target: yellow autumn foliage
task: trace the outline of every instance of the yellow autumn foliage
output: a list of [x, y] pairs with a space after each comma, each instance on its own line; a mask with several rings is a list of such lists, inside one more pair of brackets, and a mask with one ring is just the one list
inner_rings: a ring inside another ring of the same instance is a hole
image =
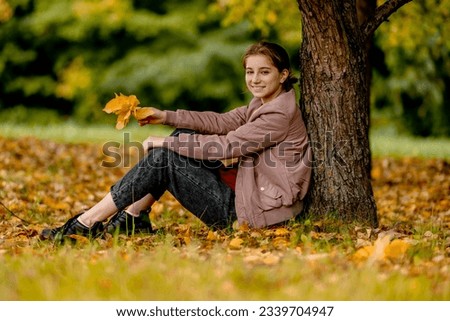
[[3, 0], [0, 0], [0, 23], [5, 22], [6, 22], [12, 18], [13, 16], [13, 11], [10, 5], [7, 1]]
[[410, 247], [410, 244], [403, 240], [397, 239], [391, 242], [386, 248], [384, 252], [387, 259], [396, 260], [403, 258]]
[[127, 96], [119, 93], [119, 95], [115, 94], [115, 98], [111, 99], [105, 106], [103, 109], [104, 112], [109, 113], [113, 113], [118, 116], [116, 125], [116, 129], [122, 129], [128, 124], [130, 116], [132, 115], [138, 120], [144, 119], [153, 114], [153, 112], [150, 108], [146, 107], [137, 107], [141, 103], [135, 95]]
[[389, 236], [385, 236], [379, 239], [372, 245], [365, 246], [357, 250], [353, 255], [353, 260], [357, 262], [379, 262], [394, 261], [398, 260], [403, 259], [407, 251], [410, 247], [410, 244], [403, 240], [396, 239], [391, 242], [390, 243]]
[[59, 97], [71, 100], [74, 98], [77, 93], [81, 91], [91, 87], [92, 83], [92, 75], [90, 70], [86, 66], [82, 57], [78, 56], [70, 62], [70, 64], [58, 74], [58, 82], [55, 89], [55, 94]]
[[233, 250], [237, 250], [241, 249], [244, 242], [244, 240], [238, 237], [236, 237], [232, 239], [229, 244], [228, 247]]

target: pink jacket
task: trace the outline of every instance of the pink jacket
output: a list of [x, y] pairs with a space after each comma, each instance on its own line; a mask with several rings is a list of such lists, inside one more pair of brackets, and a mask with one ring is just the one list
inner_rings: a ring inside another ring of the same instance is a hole
[[308, 141], [307, 132], [295, 96], [295, 92], [292, 90], [281, 94], [267, 104], [262, 104], [261, 99], [253, 98], [248, 106], [243, 106], [226, 113], [186, 111], [187, 110], [167, 111], [166, 124], [181, 128], [191, 129], [203, 134], [182, 134], [177, 137], [167, 137], [165, 141], [166, 147], [182, 155], [198, 159], [221, 160], [235, 158], [239, 158], [239, 166], [236, 180], [235, 197], [236, 212], [240, 224], [247, 223], [250, 227], [260, 228], [285, 221], [300, 213], [303, 207], [303, 199], [310, 184], [312, 154]]

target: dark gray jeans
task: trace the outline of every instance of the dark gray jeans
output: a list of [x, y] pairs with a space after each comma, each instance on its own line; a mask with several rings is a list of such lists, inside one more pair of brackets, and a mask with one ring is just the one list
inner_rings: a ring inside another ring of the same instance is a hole
[[[157, 201], [165, 191], [169, 191], [183, 206], [210, 227], [215, 228], [225, 228], [231, 225], [236, 218], [233, 190], [220, 179], [218, 168], [221, 162], [201, 161], [185, 157], [165, 148], [156, 148], [150, 150], [148, 154], [111, 188], [111, 194], [117, 209], [122, 210], [150, 193]], [[181, 132], [186, 132], [186, 130], [177, 130], [171, 135], [177, 135]]]

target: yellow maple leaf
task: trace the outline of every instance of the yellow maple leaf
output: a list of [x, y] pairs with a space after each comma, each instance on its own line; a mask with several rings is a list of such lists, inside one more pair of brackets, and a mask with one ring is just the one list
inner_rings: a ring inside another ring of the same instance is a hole
[[138, 120], [144, 119], [154, 114], [153, 110], [151, 108], [147, 107], [137, 107], [134, 111], [134, 117]]
[[289, 229], [288, 231], [286, 228], [282, 227], [276, 229], [274, 234], [276, 235], [274, 236], [285, 236], [290, 235]]
[[115, 98], [111, 99], [105, 106], [103, 110], [107, 113], [113, 113], [118, 115], [116, 126], [117, 129], [121, 129], [125, 127], [128, 123], [130, 117], [135, 111], [140, 102], [135, 95], [127, 96], [119, 93], [119, 95], [115, 94]]
[[216, 233], [210, 230], [208, 233], [207, 238], [205, 238], [209, 241], [216, 241], [218, 238]]
[[153, 110], [148, 107], [137, 107], [141, 103], [135, 95], [127, 96], [119, 93], [119, 95], [115, 94], [115, 98], [111, 99], [105, 106], [103, 110], [107, 113], [113, 113], [118, 115], [116, 126], [116, 129], [123, 129], [128, 123], [131, 116], [132, 115], [138, 120], [144, 119], [154, 114]]
[[126, 112], [119, 113], [118, 116], [116, 125], [116, 129], [122, 129], [128, 124], [131, 113], [130, 111], [126, 111]]
[[235, 237], [235, 238], [231, 240], [229, 244], [229, 248], [233, 250], [237, 250], [241, 249], [244, 242], [241, 238], [237, 237]]
[[104, 111], [108, 113], [112, 113], [119, 114], [123, 112], [127, 112], [135, 108], [139, 105], [139, 101], [135, 95], [128, 96], [124, 95], [120, 92], [119, 95], [115, 94], [115, 98], [111, 99], [105, 106], [103, 110]]
[[386, 262], [388, 260], [399, 260], [403, 258], [406, 254], [407, 250], [410, 248], [410, 244], [403, 240], [396, 239], [390, 242], [390, 235], [387, 235], [382, 238], [380, 238], [376, 241], [374, 245], [365, 246], [359, 249], [354, 253], [353, 258], [354, 260], [359, 262], [364, 261], [368, 261], [368, 263], [382, 262]]
[[397, 239], [391, 242], [385, 249], [385, 254], [386, 258], [393, 260], [395, 260], [402, 259], [405, 255], [410, 246], [410, 244], [403, 240]]
[[365, 261], [373, 254], [374, 250], [374, 246], [372, 245], [368, 245], [370, 246], [365, 246], [359, 249], [354, 253], [352, 257], [354, 261], [361, 262]]

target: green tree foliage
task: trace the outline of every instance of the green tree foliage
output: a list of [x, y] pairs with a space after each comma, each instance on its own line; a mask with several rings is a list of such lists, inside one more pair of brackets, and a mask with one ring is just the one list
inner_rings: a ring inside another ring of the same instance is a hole
[[376, 35], [376, 42], [385, 54], [385, 69], [377, 70], [375, 76], [373, 95], [372, 100], [377, 108], [390, 108], [411, 133], [418, 135], [429, 136], [450, 135], [450, 22], [450, 1], [440, 0], [416, 0], [406, 6], [392, 17], [389, 22], [381, 25]]
[[0, 7], [7, 6], [12, 14], [0, 16], [0, 110], [20, 106], [55, 109], [62, 114], [73, 114], [79, 119], [95, 121], [103, 117], [102, 106], [118, 92], [138, 95], [142, 105], [161, 106], [165, 108], [184, 108], [221, 110], [245, 101], [241, 61], [243, 51], [251, 42], [251, 32], [246, 24], [240, 23], [223, 29], [220, 24], [220, 16], [208, 11], [208, 0], [185, 1], [179, 0], [154, 1], [124, 0], [0, 0]]
[[[450, 106], [450, 37], [450, 0], [415, 0], [390, 18], [388, 22], [383, 23], [376, 33], [375, 41], [376, 49], [373, 59], [375, 71], [372, 83], [372, 108], [382, 109], [405, 125], [405, 129], [416, 135], [450, 135], [450, 118], [448, 114]], [[294, 47], [300, 43], [300, 15], [295, 1], [273, 0], [216, 0], [215, 8], [224, 15], [223, 26], [247, 19], [251, 24], [253, 29], [258, 31], [261, 35], [280, 39], [283, 44]], [[382, 4], [385, 0], [379, 0], [378, 5]]]
[[[295, 0], [192, 0], [147, 0], [0, 0], [0, 110], [15, 108], [25, 114], [24, 108], [51, 108], [62, 114], [73, 114], [79, 119], [96, 121], [104, 116], [100, 108], [117, 92], [137, 95], [144, 106], [150, 104], [167, 108], [185, 108], [222, 110], [245, 102], [240, 59], [244, 48], [254, 40], [262, 38], [282, 43], [289, 50], [295, 66], [301, 39], [301, 18]], [[407, 5], [379, 28], [375, 36], [376, 46], [380, 51], [376, 56], [372, 93], [372, 108], [385, 110], [401, 122], [408, 131], [421, 135], [450, 135], [448, 110], [450, 105], [450, 27], [449, 23], [450, 0], [416, 0]]]
[[301, 41], [301, 29], [300, 13], [296, 1], [276, 0], [217, 0], [210, 5], [210, 10], [223, 15], [222, 26], [227, 27], [245, 20], [249, 21], [254, 32], [256, 32], [260, 37], [274, 40], [278, 40], [286, 47], [298, 47]]

